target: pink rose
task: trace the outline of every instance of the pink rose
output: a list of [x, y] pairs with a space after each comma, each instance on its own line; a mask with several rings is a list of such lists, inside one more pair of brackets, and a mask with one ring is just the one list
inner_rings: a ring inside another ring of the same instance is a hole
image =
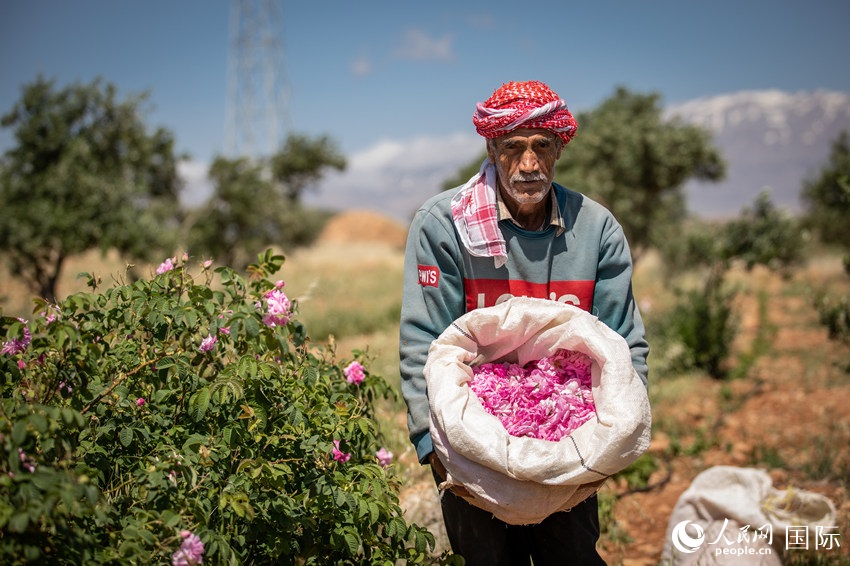
[[359, 385], [365, 378], [365, 374], [363, 366], [358, 361], [352, 361], [343, 371], [348, 383]]
[[334, 460], [341, 462], [346, 462], [350, 459], [351, 455], [350, 453], [345, 453], [341, 451], [339, 447], [340, 445], [340, 440], [333, 440], [334, 447], [332, 452]]

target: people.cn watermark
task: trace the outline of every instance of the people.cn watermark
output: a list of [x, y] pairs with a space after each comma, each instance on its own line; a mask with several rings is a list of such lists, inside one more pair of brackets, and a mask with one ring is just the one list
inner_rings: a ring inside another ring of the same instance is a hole
[[[692, 554], [704, 547], [716, 556], [727, 555], [766, 555], [772, 553], [773, 534], [773, 525], [769, 524], [753, 529], [748, 524], [737, 529], [729, 526], [729, 520], [725, 519], [718, 535], [714, 540], [708, 540], [703, 526], [689, 520], [682, 521], [675, 525], [671, 533], [671, 542], [678, 551], [684, 554]], [[799, 526], [785, 526], [785, 550], [832, 550], [840, 547], [840, 534], [837, 526], [801, 525]]]

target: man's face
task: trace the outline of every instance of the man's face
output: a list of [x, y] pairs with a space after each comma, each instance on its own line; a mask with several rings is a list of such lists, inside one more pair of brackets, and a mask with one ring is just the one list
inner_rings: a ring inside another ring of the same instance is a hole
[[531, 205], [541, 202], [547, 195], [554, 177], [555, 163], [559, 158], [563, 147], [558, 136], [546, 130], [521, 128], [508, 134], [491, 140], [487, 145], [488, 156], [496, 167], [501, 186], [506, 196], [515, 201], [519, 205]]

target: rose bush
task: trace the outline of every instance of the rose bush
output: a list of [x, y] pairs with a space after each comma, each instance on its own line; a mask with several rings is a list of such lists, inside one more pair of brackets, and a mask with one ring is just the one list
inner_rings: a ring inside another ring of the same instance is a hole
[[56, 306], [38, 302], [30, 320], [3, 317], [0, 335], [4, 348], [0, 361], [0, 439], [5, 454], [0, 466], [0, 562], [68, 564], [131, 563], [275, 564], [362, 563], [394, 564], [397, 560], [426, 561], [435, 539], [426, 529], [404, 521], [396, 494], [400, 483], [388, 461], [375, 418], [375, 402], [395, 394], [382, 378], [364, 371], [353, 380], [342, 370], [365, 361], [362, 351], [340, 362], [332, 349], [311, 344], [302, 325], [294, 317], [298, 306], [285, 297], [283, 281], [271, 282], [284, 258], [266, 251], [249, 270], [247, 280], [226, 266], [212, 271], [207, 261], [193, 277], [186, 256], [165, 261], [151, 278], [101, 289], [97, 277], [86, 275], [93, 292], [74, 294]]

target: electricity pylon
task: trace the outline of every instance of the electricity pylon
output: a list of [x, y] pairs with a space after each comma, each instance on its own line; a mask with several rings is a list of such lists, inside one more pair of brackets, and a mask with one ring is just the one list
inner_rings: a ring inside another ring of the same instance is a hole
[[225, 139], [225, 153], [231, 157], [249, 157], [254, 158], [271, 155], [279, 149], [285, 132], [290, 129], [288, 110], [289, 88], [285, 70], [282, 17], [282, 0], [231, 0], [229, 32], [228, 89], [226, 112]]

